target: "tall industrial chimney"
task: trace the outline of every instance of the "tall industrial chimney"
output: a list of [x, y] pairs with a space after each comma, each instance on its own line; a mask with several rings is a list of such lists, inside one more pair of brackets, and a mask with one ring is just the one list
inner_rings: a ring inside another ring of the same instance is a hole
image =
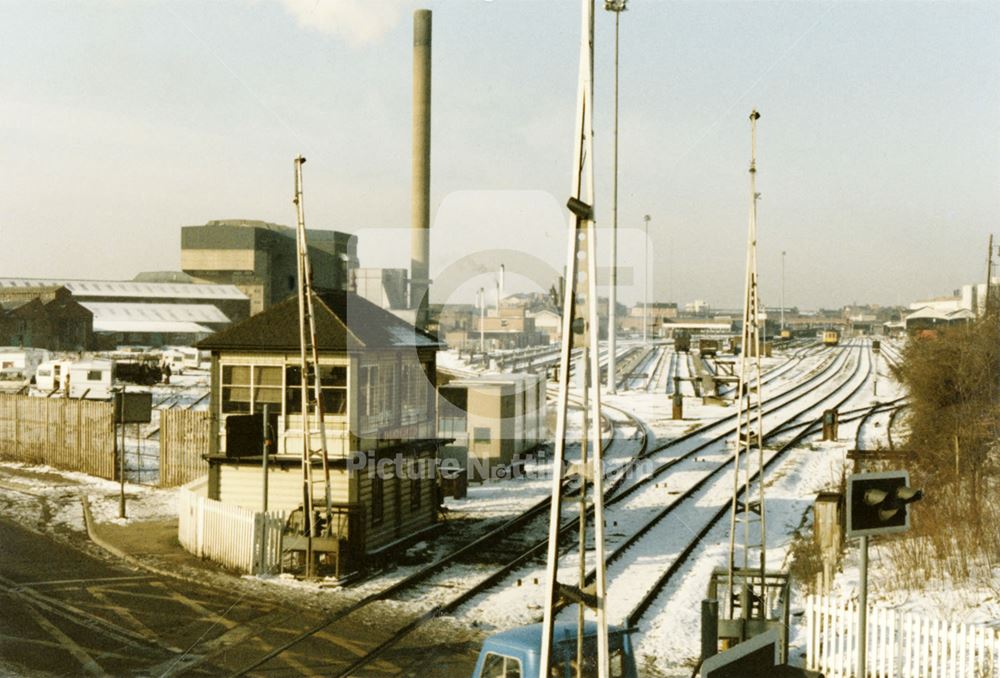
[[414, 11], [413, 50], [412, 174], [411, 199], [411, 262], [410, 305], [415, 311], [415, 323], [418, 328], [425, 329], [428, 323], [430, 197], [431, 80], [431, 59], [432, 13], [427, 8]]

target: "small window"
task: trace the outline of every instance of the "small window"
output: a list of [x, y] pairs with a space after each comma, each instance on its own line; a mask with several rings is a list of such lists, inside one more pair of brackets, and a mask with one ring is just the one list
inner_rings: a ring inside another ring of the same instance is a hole
[[86, 379], [89, 381], [101, 381], [102, 377], [102, 372], [99, 370], [88, 370]]
[[474, 427], [474, 442], [478, 444], [488, 444], [491, 440], [491, 430], [487, 427]]

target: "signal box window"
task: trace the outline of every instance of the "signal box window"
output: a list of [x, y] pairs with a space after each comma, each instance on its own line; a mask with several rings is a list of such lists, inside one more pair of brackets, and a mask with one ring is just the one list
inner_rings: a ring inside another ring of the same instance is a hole
[[238, 413], [250, 413], [251, 399], [251, 367], [244, 365], [222, 365], [222, 410], [223, 414]]
[[[329, 366], [321, 365], [318, 370], [323, 410], [325, 415], [342, 415], [346, 413], [347, 397], [346, 393], [347, 381], [347, 366]], [[301, 403], [301, 366], [285, 366], [285, 390], [286, 414], [300, 414], [302, 410]], [[314, 399], [315, 380], [311, 378], [308, 384], [308, 389], [310, 402]]]

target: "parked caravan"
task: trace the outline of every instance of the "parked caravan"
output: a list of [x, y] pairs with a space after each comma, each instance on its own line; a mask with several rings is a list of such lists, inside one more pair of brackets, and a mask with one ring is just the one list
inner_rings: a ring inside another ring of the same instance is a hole
[[0, 349], [0, 379], [7, 379], [30, 380], [34, 375], [39, 365], [49, 359], [49, 353], [46, 349], [30, 348], [6, 347]]
[[50, 360], [39, 364], [35, 373], [35, 387], [44, 395], [66, 390], [66, 379], [69, 369], [70, 361]]
[[83, 361], [70, 364], [68, 374], [68, 394], [70, 398], [77, 399], [83, 398], [91, 400], [109, 400], [112, 396], [114, 365], [113, 361], [101, 360]]
[[198, 369], [204, 364], [207, 366], [210, 362], [210, 352], [200, 351], [193, 347], [167, 347], [162, 354], [162, 366], [169, 366], [173, 374], [180, 374], [187, 370]]

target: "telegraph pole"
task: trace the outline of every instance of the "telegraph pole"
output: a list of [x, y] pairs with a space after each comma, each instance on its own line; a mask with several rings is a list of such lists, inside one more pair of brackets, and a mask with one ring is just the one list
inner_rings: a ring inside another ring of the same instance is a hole
[[607, 385], [608, 393], [612, 395], [616, 394], [616, 358], [617, 340], [616, 333], [617, 273], [617, 236], [619, 119], [619, 29], [621, 12], [626, 10], [627, 0], [605, 0], [605, 10], [615, 12], [614, 104], [613, 163], [611, 245], [610, 243], [611, 257], [609, 303], [608, 319], [609, 351]]
[[781, 306], [780, 313], [780, 328], [783, 333], [785, 329], [785, 320], [784, 316], [785, 310], [785, 260], [786, 252], [782, 250], [781, 255], [781, 295], [780, 302]]

